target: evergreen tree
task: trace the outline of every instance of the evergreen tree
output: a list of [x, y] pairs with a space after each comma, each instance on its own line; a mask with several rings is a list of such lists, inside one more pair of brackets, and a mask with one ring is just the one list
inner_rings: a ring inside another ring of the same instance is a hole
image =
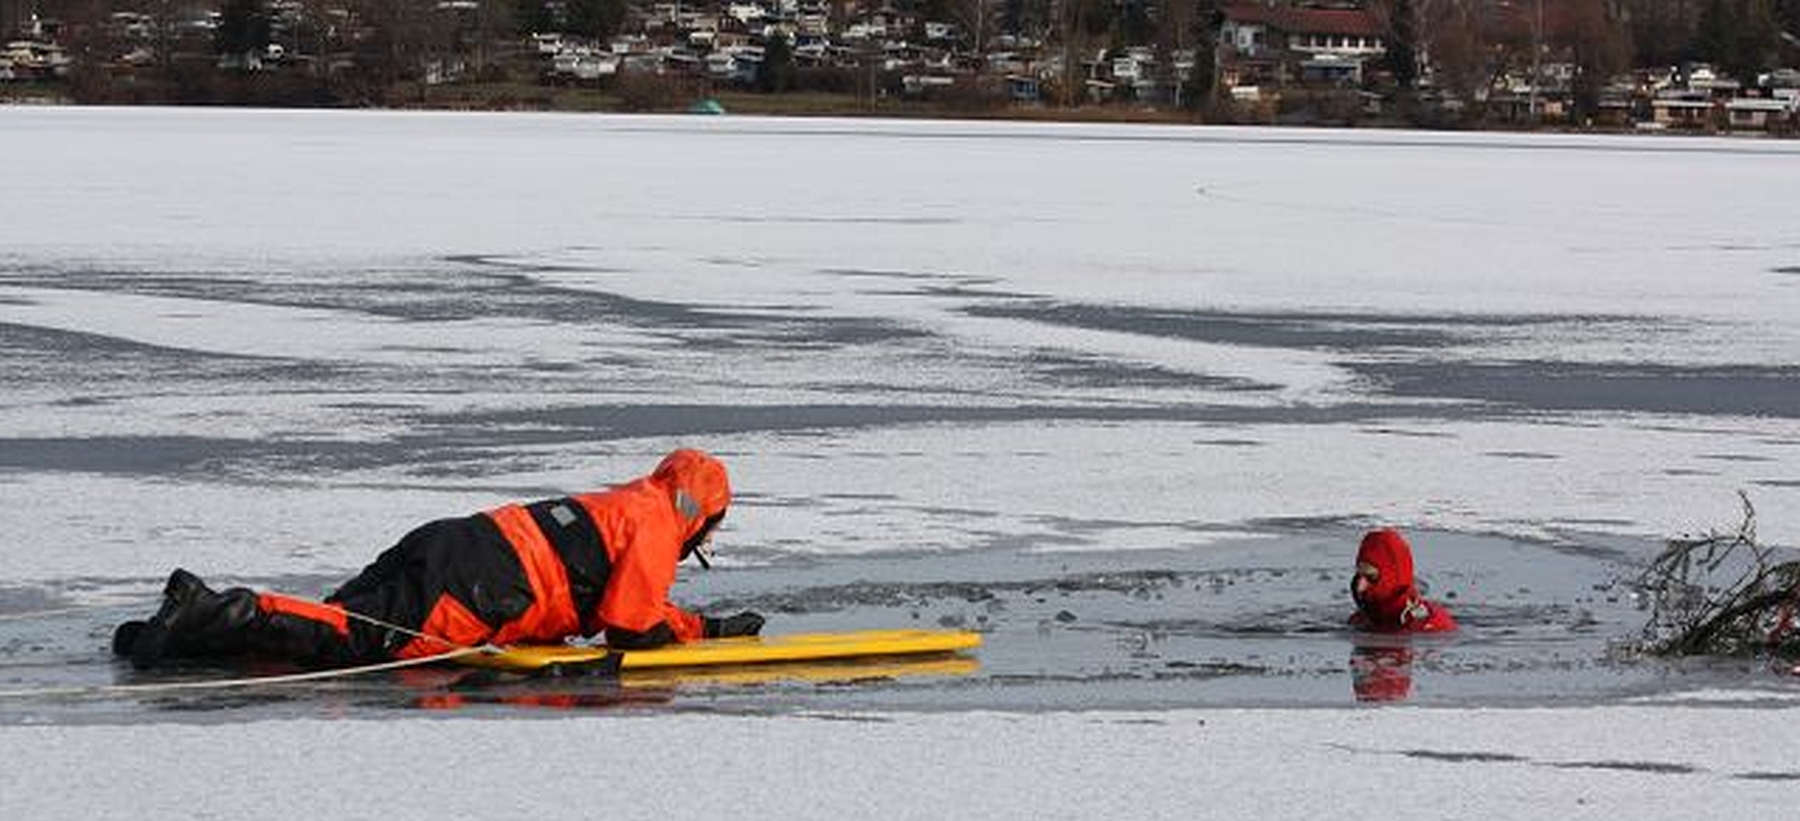
[[764, 56], [757, 73], [756, 86], [759, 91], [766, 93], [779, 93], [794, 89], [797, 73], [792, 46], [786, 35], [781, 33], [777, 33], [767, 39], [764, 48]]
[[1733, 48], [1734, 29], [1738, 25], [1735, 3], [1731, 0], [1708, 0], [1700, 15], [1696, 37], [1697, 50], [1701, 59], [1716, 64], [1722, 64], [1728, 60]]
[[1621, 5], [1626, 14], [1630, 39], [1635, 55], [1634, 64], [1640, 66], [1672, 66], [1695, 58], [1694, 43], [1698, 3], [1684, 2], [1677, 3], [1666, 0], [1622, 0]]
[[1216, 93], [1217, 76], [1216, 71], [1218, 38], [1224, 19], [1219, 3], [1214, 0], [1196, 0], [1194, 41], [1195, 63], [1192, 78], [1192, 97], [1196, 105], [1203, 105], [1211, 101]]
[[1746, 84], [1754, 83], [1759, 73], [1778, 67], [1781, 50], [1781, 18], [1774, 0], [1744, 0], [1743, 24], [1739, 27], [1733, 73]]
[[1572, 87], [1573, 121], [1583, 125], [1598, 114], [1602, 92], [1612, 78], [1630, 67], [1625, 25], [1619, 20], [1615, 7], [1607, 0], [1568, 0], [1569, 29], [1556, 39], [1571, 56], [1575, 71]]
[[1696, 41], [1701, 57], [1729, 76], [1747, 84], [1755, 81], [1758, 74], [1776, 65], [1781, 47], [1780, 17], [1772, 0], [1710, 0], [1701, 13]]
[[1048, 25], [1049, 15], [1048, 0], [1000, 0], [998, 25], [1001, 32], [1016, 35], [1041, 36]]
[[935, 22], [951, 22], [959, 18], [958, 8], [959, 0], [923, 0], [921, 6], [922, 16], [925, 20]]
[[551, 8], [545, 0], [519, 0], [515, 20], [518, 35], [526, 35], [557, 31], [559, 27]]
[[1107, 36], [1112, 32], [1117, 10], [1112, 0], [1072, 0], [1076, 6], [1076, 17], [1079, 30], [1089, 38]]
[[1388, 28], [1388, 39], [1385, 60], [1399, 87], [1404, 90], [1411, 90], [1416, 86], [1418, 78], [1419, 39], [1417, 17], [1412, 0], [1393, 0], [1389, 11]]
[[1192, 47], [1194, 64], [1175, 102], [1182, 107], [1200, 110], [1205, 110], [1213, 99], [1216, 77], [1216, 55], [1218, 34], [1223, 21], [1217, 0], [1176, 0], [1159, 20], [1162, 29], [1163, 47], [1167, 60], [1174, 51]]
[[629, 0], [568, 0], [566, 5], [567, 29], [571, 33], [604, 41], [609, 39], [620, 32], [629, 14]]
[[240, 56], [264, 51], [270, 42], [271, 28], [271, 19], [265, 0], [225, 0], [221, 10], [220, 20], [214, 36], [215, 54]]
[[1125, 0], [1119, 22], [1119, 44], [1126, 46], [1142, 45], [1152, 41], [1155, 29], [1150, 13], [1148, 3], [1143, 0]]

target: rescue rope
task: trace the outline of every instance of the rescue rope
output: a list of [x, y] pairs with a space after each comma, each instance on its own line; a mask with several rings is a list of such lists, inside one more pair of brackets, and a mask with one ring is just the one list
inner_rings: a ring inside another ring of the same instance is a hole
[[503, 652], [503, 648], [490, 643], [486, 643], [476, 646], [465, 645], [440, 636], [409, 628], [360, 613], [330, 602], [307, 600], [324, 608], [337, 611], [350, 618], [392, 631], [397, 632], [417, 638], [426, 639], [451, 647], [455, 650], [480, 652], [493, 654]]
[[415, 630], [350, 610], [339, 605], [323, 602], [315, 602], [345, 615], [387, 629], [448, 645], [451, 649], [432, 655], [357, 666], [279, 675], [196, 681], [168, 682], [122, 685], [91, 685], [77, 687], [0, 691], [0, 699], [35, 698], [64, 698], [121, 695], [188, 690], [223, 689], [287, 684], [346, 677], [432, 664], [476, 654], [498, 654], [504, 649], [488, 642], [477, 646], [463, 645], [449, 639]]
[[[73, 698], [191, 690], [223, 689], [287, 684], [346, 677], [432, 664], [476, 654], [497, 654], [505, 651], [492, 643], [470, 646], [354, 611], [334, 603], [305, 599], [310, 603], [338, 612], [346, 616], [384, 629], [446, 645], [451, 649], [431, 655], [356, 666], [278, 675], [209, 680], [118, 685], [90, 685], [74, 687], [0, 691], [0, 699], [51, 698]], [[4, 614], [3, 619], [17, 619], [121, 607], [126, 605], [96, 606]]]
[[493, 652], [490, 646], [463, 647], [433, 655], [358, 666], [289, 674], [228, 679], [116, 685], [93, 685], [74, 687], [0, 691], [0, 699], [33, 698], [63, 698], [118, 695], [188, 690], [222, 689], [287, 684], [337, 678], [431, 664], [474, 654]]
[[[445, 638], [405, 627], [354, 611], [333, 603], [287, 594], [281, 594], [289, 598], [303, 601], [340, 613], [348, 618], [361, 621], [382, 628], [414, 637], [426, 639], [457, 649], [480, 650], [484, 652], [499, 652], [500, 648], [489, 643], [476, 647], [463, 645]], [[0, 613], [0, 622], [17, 621], [55, 616], [121, 609], [143, 605], [132, 603], [100, 604], [47, 609], [12, 613]]]

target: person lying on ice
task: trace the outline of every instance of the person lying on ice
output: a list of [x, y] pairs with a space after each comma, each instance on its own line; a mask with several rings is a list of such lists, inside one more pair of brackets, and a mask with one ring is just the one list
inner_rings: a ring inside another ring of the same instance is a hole
[[283, 659], [308, 667], [331, 667], [430, 656], [484, 644], [555, 643], [604, 631], [608, 647], [639, 649], [705, 638], [758, 634], [765, 619], [752, 611], [717, 619], [688, 612], [667, 601], [680, 562], [691, 554], [710, 568], [708, 541], [730, 505], [730, 489], [725, 465], [701, 451], [681, 448], [668, 454], [650, 475], [611, 490], [494, 509], [467, 517], [433, 521], [414, 530], [321, 602], [240, 587], [214, 592], [192, 573], [178, 568], [169, 577], [160, 609], [148, 619], [124, 622], [114, 631], [113, 651], [143, 669], [174, 659], [246, 656]]
[[1350, 590], [1358, 610], [1350, 619], [1351, 625], [1360, 630], [1379, 633], [1446, 632], [1458, 629], [1454, 618], [1442, 604], [1425, 599], [1416, 591], [1411, 549], [1404, 537], [1394, 529], [1380, 529], [1368, 532], [1361, 540]]

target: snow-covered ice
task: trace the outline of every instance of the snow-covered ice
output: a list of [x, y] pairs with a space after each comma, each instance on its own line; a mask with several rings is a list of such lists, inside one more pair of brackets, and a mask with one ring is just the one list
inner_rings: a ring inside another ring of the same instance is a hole
[[[2, 775], [9, 817], [373, 816], [374, 794], [411, 799], [383, 817], [497, 814], [880, 816], [1387, 817], [1394, 807], [1357, 798], [1391, 777], [1411, 812], [1454, 817], [1786, 817], [1800, 774], [1775, 745], [1743, 743], [1791, 720], [1795, 681], [1671, 676], [1605, 654], [1635, 616], [1619, 584], [1661, 537], [1735, 524], [1745, 490], [1766, 542], [1793, 546], [1800, 526], [1800, 243], [1783, 221], [1800, 186], [1800, 145], [1777, 141], [984, 123], [419, 113], [0, 108], [0, 155], [10, 157], [0, 208], [0, 614], [46, 605], [107, 607], [94, 625], [6, 629], [3, 690], [28, 685], [45, 655], [109, 677], [102, 620], [147, 597], [175, 563], [227, 580], [319, 585], [344, 577], [416, 522], [631, 477], [676, 443], [709, 447], [730, 463], [740, 498], [721, 541], [725, 570], [676, 592], [707, 600], [808, 601], [776, 580], [817, 572], [825, 598], [873, 573], [907, 573], [912, 616], [991, 625], [986, 676], [913, 702], [907, 694], [738, 716], [654, 709], [553, 719], [534, 709], [452, 718], [377, 708], [340, 721], [308, 710], [90, 713], [0, 705], [0, 754], [30, 763]], [[1424, 532], [1420, 565], [1470, 618], [1466, 637], [1420, 656], [1419, 708], [1353, 710], [1343, 681], [1342, 578], [1356, 529], [1381, 522]], [[789, 623], [907, 616], [892, 609], [798, 608]], [[999, 683], [1036, 665], [1076, 689]], [[1122, 674], [1132, 695], [1073, 710]], [[1123, 595], [1103, 579], [1108, 567], [1152, 580]], [[1032, 599], [1038, 583], [1077, 591], [1070, 601]], [[990, 605], [941, 593], [963, 583], [982, 588]]]
[[1794, 708], [1737, 710], [1607, 707], [1588, 710], [1232, 710], [1113, 713], [825, 714], [783, 717], [671, 715], [546, 720], [385, 722], [302, 720], [226, 724], [12, 728], [0, 733], [0, 756], [32, 764], [0, 771], [10, 813], [22, 818], [122, 819], [200, 817], [432, 819], [444, 817], [665, 818], [1143, 818], [1388, 819], [1397, 813], [1442, 818], [1527, 819], [1695, 818], [1722, 813], [1741, 820], [1791, 818], [1800, 770], [1769, 730], [1799, 719]]

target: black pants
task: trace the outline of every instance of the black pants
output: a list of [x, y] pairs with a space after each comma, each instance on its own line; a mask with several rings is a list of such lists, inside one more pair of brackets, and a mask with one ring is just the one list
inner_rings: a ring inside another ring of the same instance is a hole
[[[492, 629], [520, 616], [533, 602], [533, 593], [518, 555], [489, 518], [479, 515], [431, 522], [410, 532], [354, 577], [326, 597], [326, 602], [383, 623], [350, 617], [347, 634], [319, 635], [321, 655], [359, 662], [391, 659], [419, 639], [412, 631], [422, 631], [443, 597], [451, 597], [462, 609]], [[450, 644], [437, 643], [430, 652], [454, 649]]]

